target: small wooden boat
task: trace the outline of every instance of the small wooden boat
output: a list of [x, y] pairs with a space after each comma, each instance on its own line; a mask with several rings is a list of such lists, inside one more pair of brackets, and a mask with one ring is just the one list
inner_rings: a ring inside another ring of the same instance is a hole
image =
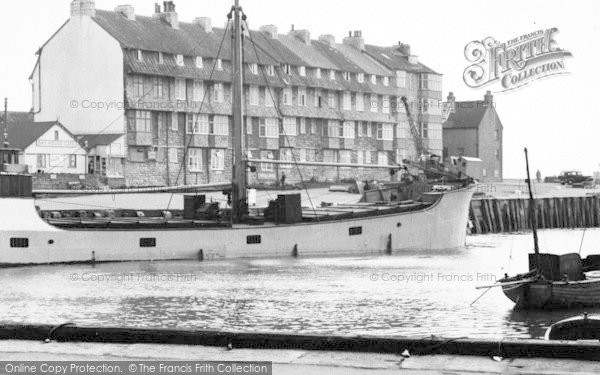
[[527, 181], [529, 188], [529, 194], [530, 202], [529, 206], [534, 243], [535, 254], [529, 254], [529, 272], [511, 277], [506, 276], [498, 282], [505, 295], [514, 302], [516, 309], [544, 309], [569, 308], [579, 306], [600, 306], [600, 278], [586, 276], [584, 265], [589, 269], [593, 269], [598, 256], [591, 256], [582, 261], [579, 255], [575, 253], [562, 255], [540, 253], [538, 244], [537, 229], [537, 223], [531, 186], [527, 153], [525, 148], [525, 153], [527, 168]]
[[582, 315], [569, 318], [559, 321], [548, 328], [545, 334], [545, 340], [596, 340], [600, 339], [600, 315], [589, 315], [585, 313]]

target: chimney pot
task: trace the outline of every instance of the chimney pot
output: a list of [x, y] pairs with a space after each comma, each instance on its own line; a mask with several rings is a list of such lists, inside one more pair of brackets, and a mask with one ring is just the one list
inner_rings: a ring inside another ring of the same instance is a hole
[[161, 8], [159, 3], [155, 3], [155, 12], [153, 13], [157, 14], [160, 14], [161, 12]]
[[488, 90], [484, 96], [484, 100], [485, 104], [492, 104], [493, 102], [493, 96], [491, 92], [491, 91]]
[[355, 30], [353, 36], [350, 32], [349, 34], [351, 34], [347, 37], [343, 39], [343, 44], [353, 47], [359, 50], [364, 50], [364, 40], [362, 37], [362, 32], [357, 30]]
[[164, 1], [163, 4], [163, 12], [159, 16], [174, 29], [179, 29], [178, 15], [175, 10], [175, 5], [173, 1]]
[[95, 17], [95, 0], [73, 0], [71, 3], [71, 17], [78, 16], [84, 16]]

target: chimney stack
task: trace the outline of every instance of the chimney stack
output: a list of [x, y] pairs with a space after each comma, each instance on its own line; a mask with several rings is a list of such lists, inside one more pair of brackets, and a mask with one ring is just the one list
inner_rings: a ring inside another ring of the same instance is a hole
[[329, 34], [327, 34], [319, 36], [318, 40], [323, 43], [329, 46], [330, 47], [335, 48], [335, 38], [333, 35]]
[[161, 8], [159, 3], [155, 3], [155, 7], [154, 16], [159, 15], [161, 12]]
[[134, 7], [130, 5], [120, 5], [115, 8], [115, 12], [118, 13], [122, 14], [124, 16], [128, 19], [134, 21], [135, 19], [135, 14]]
[[364, 40], [362, 36], [362, 31], [358, 30], [356, 30], [352, 36], [352, 32], [349, 32], [349, 36], [343, 39], [343, 44], [353, 47], [361, 51], [364, 50]]
[[300, 30], [296, 30], [292, 29], [288, 34], [289, 36], [294, 37], [301, 41], [303, 43], [307, 45], [311, 44], [310, 32], [309, 31], [305, 29]]
[[213, 32], [212, 31], [212, 23], [211, 18], [207, 17], [198, 17], [193, 20], [193, 24], [200, 26], [201, 29], [207, 33]]
[[80, 16], [85, 16], [94, 17], [96, 12], [95, 11], [95, 0], [73, 0], [71, 3], [71, 17]]
[[448, 96], [447, 97], [447, 106], [449, 113], [451, 113], [455, 112], [456, 101], [453, 92], [449, 92]]
[[163, 12], [159, 14], [160, 18], [170, 25], [173, 29], [179, 29], [178, 15], [175, 9], [175, 5], [173, 1], [163, 1]]
[[268, 37], [272, 39], [278, 39], [278, 30], [276, 26], [274, 25], [264, 25], [259, 28], [260, 32], [264, 34]]
[[398, 50], [403, 54], [407, 56], [410, 56], [411, 54], [411, 48], [409, 44], [405, 44], [401, 42], [398, 42]]
[[484, 101], [485, 105], [493, 105], [493, 96], [491, 92], [491, 91], [488, 90], [484, 96]]

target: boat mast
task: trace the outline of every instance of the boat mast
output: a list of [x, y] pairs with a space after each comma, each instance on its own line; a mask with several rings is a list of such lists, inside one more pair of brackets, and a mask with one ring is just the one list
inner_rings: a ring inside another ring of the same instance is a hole
[[239, 5], [239, 0], [235, 0], [235, 4], [232, 10], [233, 12], [233, 63], [232, 82], [233, 96], [232, 100], [233, 114], [233, 152], [232, 175], [232, 222], [237, 223], [242, 222], [247, 215], [246, 168], [244, 157], [243, 114], [243, 99], [242, 101], [243, 79], [242, 33], [241, 16], [241, 8]]
[[540, 263], [539, 248], [538, 244], [537, 227], [537, 220], [535, 206], [535, 202], [533, 197], [529, 167], [528, 156], [528, 151], [526, 147], [524, 150], [525, 154], [526, 164], [527, 177], [527, 181], [529, 192], [529, 212], [531, 220], [533, 233], [534, 243], [534, 248], [537, 260], [537, 266], [539, 271]]

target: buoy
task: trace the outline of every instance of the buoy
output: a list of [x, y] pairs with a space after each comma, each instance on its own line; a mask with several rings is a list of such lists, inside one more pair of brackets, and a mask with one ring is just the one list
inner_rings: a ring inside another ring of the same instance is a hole
[[204, 259], [203, 249], [200, 249], [198, 253], [198, 261], [202, 262]]
[[388, 235], [388, 239], [387, 241], [385, 253], [388, 255], [391, 255], [392, 253], [392, 234], [390, 234]]

